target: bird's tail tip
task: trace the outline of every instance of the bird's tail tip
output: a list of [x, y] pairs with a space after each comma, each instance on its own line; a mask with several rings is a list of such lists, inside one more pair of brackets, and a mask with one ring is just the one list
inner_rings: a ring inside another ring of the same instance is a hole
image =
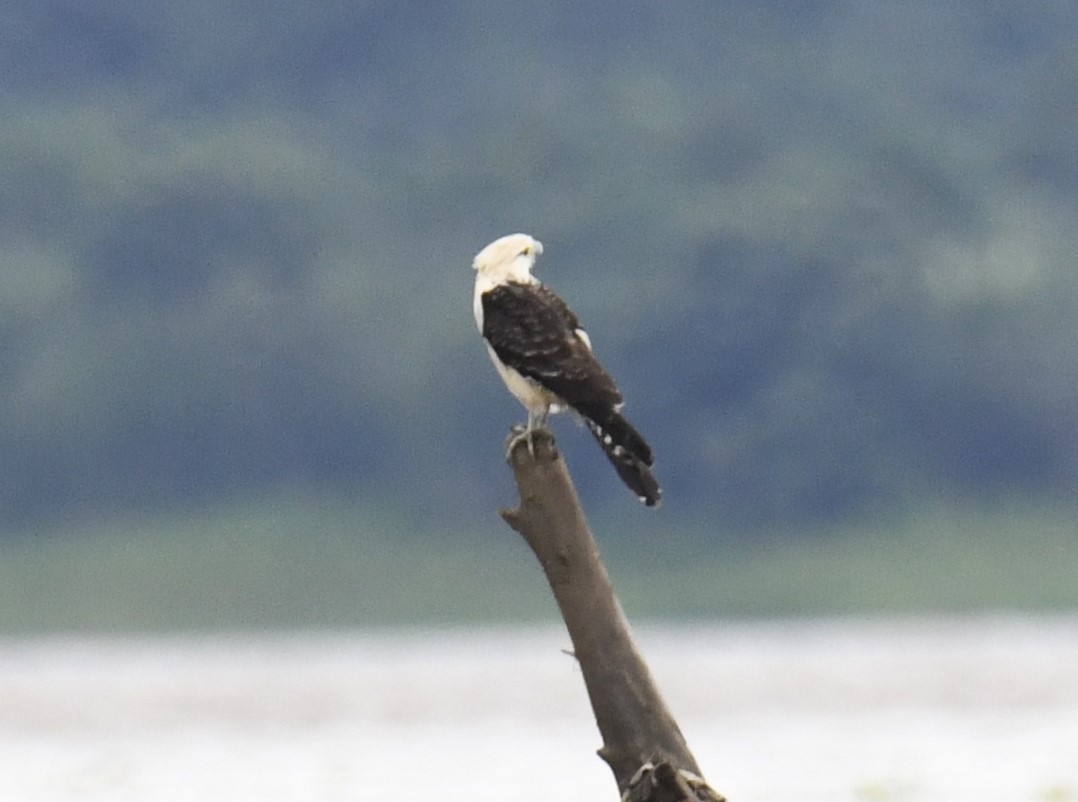
[[634, 458], [626, 462], [615, 461], [615, 457], [608, 454], [622, 480], [644, 505], [650, 509], [656, 509], [662, 506], [662, 491], [650, 468], [644, 465]]
[[661, 488], [652, 471], [651, 467], [653, 460], [651, 450], [641, 436], [619, 415], [610, 421], [606, 429], [590, 417], [585, 419], [589, 429], [612, 464], [623, 482], [647, 508], [658, 508], [663, 500]]
[[632, 480], [626, 477], [619, 468], [619, 472], [624, 482], [636, 493], [638, 499], [649, 509], [656, 509], [662, 506], [662, 493], [661, 488], [648, 466], [637, 465], [638, 470], [633, 472]]

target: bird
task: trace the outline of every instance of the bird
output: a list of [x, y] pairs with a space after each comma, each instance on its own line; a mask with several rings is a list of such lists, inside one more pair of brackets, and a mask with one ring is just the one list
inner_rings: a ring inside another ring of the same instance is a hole
[[534, 455], [534, 432], [546, 428], [548, 415], [569, 410], [583, 420], [624, 483], [648, 508], [661, 505], [661, 488], [653, 473], [654, 457], [650, 445], [621, 413], [624, 401], [617, 384], [595, 356], [588, 334], [565, 302], [530, 273], [543, 250], [542, 242], [527, 234], [516, 233], [498, 238], [479, 251], [472, 264], [476, 274], [472, 311], [490, 357], [508, 389], [528, 411], [527, 423], [509, 443], [509, 454], [523, 438]]

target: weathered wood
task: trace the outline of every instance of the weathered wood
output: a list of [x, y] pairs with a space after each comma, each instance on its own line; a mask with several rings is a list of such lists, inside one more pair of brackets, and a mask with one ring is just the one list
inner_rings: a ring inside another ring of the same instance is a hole
[[523, 441], [518, 443], [509, 456], [520, 494], [519, 508], [500, 511], [506, 522], [523, 537], [541, 564], [565, 622], [581, 669], [603, 744], [599, 754], [611, 768], [623, 799], [635, 802], [722, 802], [724, 798], [707, 786], [677, 724], [664, 703], [646, 665], [633, 643], [627, 620], [616, 597], [566, 467], [549, 432], [539, 430], [534, 437], [534, 456]]

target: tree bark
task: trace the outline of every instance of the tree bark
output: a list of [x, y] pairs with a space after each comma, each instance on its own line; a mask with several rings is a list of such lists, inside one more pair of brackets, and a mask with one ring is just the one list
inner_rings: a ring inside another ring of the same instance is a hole
[[627, 620], [616, 597], [566, 467], [549, 432], [536, 431], [533, 455], [522, 441], [511, 451], [510, 459], [520, 494], [519, 508], [500, 512], [505, 521], [523, 537], [541, 564], [565, 622], [581, 669], [603, 744], [599, 754], [611, 768], [623, 800], [635, 802], [724, 802], [724, 798], [706, 784], [677, 724], [662, 699], [632, 639]]

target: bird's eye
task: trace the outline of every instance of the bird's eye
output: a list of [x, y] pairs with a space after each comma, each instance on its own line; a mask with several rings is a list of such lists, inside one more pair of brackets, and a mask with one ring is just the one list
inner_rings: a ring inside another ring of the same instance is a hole
[[530, 254], [531, 250], [530, 246], [526, 246], [521, 252], [521, 255], [526, 256]]

